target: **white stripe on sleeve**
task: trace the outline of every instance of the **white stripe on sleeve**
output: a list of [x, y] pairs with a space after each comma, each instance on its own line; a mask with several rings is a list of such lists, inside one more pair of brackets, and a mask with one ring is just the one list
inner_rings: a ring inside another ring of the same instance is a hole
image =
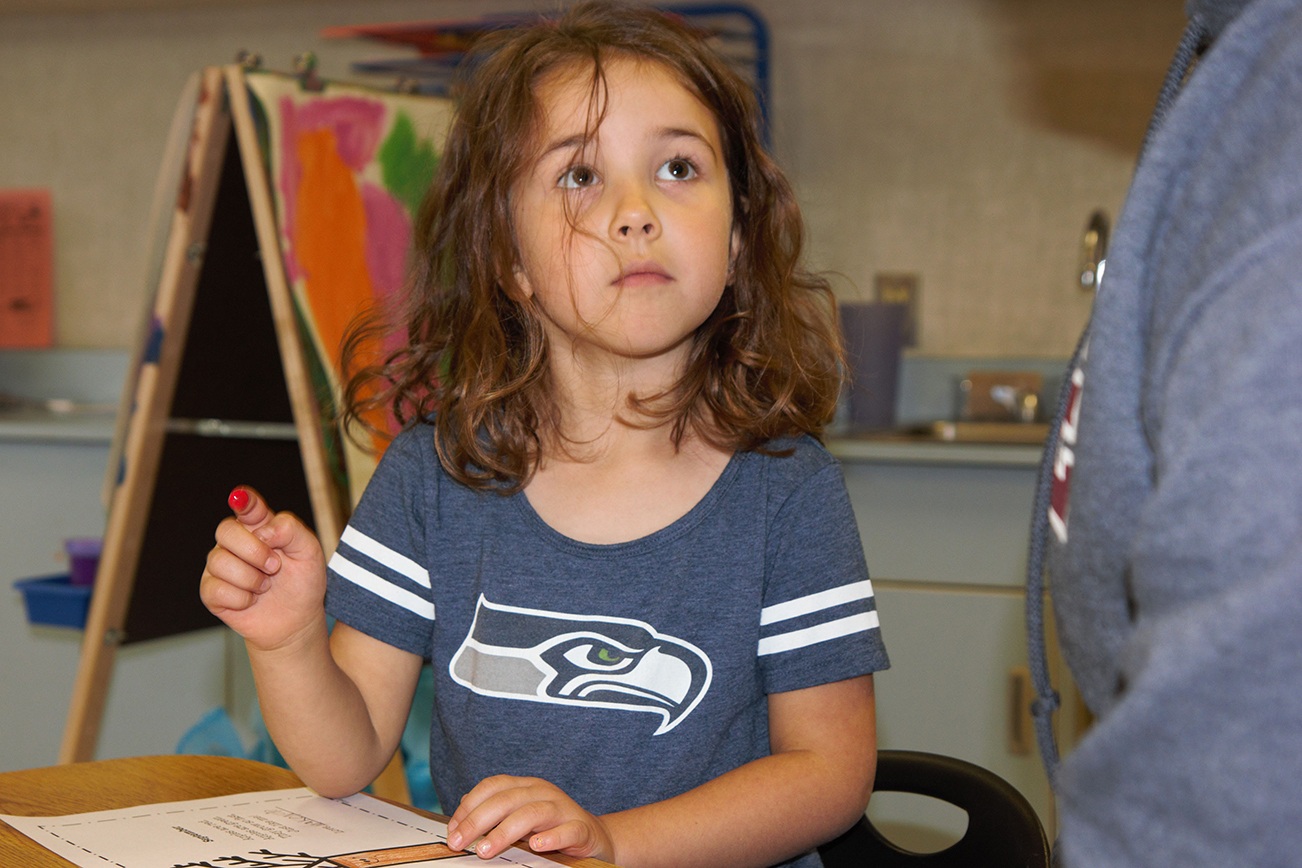
[[393, 570], [426, 588], [431, 587], [428, 571], [415, 561], [363, 534], [354, 527], [348, 525], [341, 536], [341, 541], [375, 561]]
[[381, 578], [349, 561], [337, 551], [330, 559], [329, 566], [336, 574], [362, 588], [401, 607], [424, 619], [433, 621], [435, 617], [434, 604], [430, 601], [422, 598]]
[[766, 607], [761, 610], [760, 622], [762, 626], [810, 614], [847, 603], [874, 597], [870, 580], [864, 580]]
[[818, 625], [761, 639], [758, 644], [758, 657], [797, 649], [877, 628], [879, 624], [876, 610], [857, 614]]

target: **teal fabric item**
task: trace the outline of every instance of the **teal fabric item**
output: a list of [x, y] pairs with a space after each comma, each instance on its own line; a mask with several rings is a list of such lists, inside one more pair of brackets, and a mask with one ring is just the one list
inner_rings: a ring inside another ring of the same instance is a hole
[[205, 713], [179, 740], [175, 753], [239, 757], [287, 768], [288, 764], [276, 748], [265, 728], [258, 706], [255, 701], [248, 726], [253, 738], [248, 739], [242, 734], [224, 707], [216, 707]]
[[245, 751], [242, 738], [224, 708], [216, 707], [205, 713], [180, 739], [176, 749], [177, 754], [228, 756], [245, 757]]

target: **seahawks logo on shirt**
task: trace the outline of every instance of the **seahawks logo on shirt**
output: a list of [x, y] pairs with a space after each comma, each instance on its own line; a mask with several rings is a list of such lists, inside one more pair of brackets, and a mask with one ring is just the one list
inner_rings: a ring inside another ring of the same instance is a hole
[[692, 712], [709, 689], [712, 673], [709, 657], [689, 642], [659, 633], [650, 624], [630, 619], [561, 613], [492, 603], [481, 594], [469, 632], [448, 665], [452, 679], [478, 694], [510, 699], [655, 714], [663, 719], [654, 735], [669, 732]]

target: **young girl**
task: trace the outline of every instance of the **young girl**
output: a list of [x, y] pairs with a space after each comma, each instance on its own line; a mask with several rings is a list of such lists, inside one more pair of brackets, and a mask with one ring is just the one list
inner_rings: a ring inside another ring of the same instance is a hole
[[800, 269], [801, 226], [792, 191], [760, 145], [757, 107], [747, 85], [683, 25], [649, 8], [583, 3], [558, 20], [507, 33], [472, 73], [421, 220], [403, 351], [354, 378], [349, 393], [353, 417], [385, 406], [406, 423], [378, 466], [327, 569], [318, 540], [291, 515], [274, 513], [251, 489], [237, 488], [200, 586], [205, 604], [246, 639], [267, 725], [282, 753], [309, 787], [335, 797], [361, 790], [383, 769], [400, 739], [423, 660], [431, 660], [436, 680], [430, 767], [442, 805], [453, 808], [448, 843], [491, 857], [522, 838], [531, 849], [594, 857], [626, 866], [819, 865], [814, 848], [856, 822], [869, 800], [875, 759], [872, 672], [887, 666], [860, 541], [838, 466], [814, 438], [832, 413], [839, 388], [835, 312], [826, 283]]

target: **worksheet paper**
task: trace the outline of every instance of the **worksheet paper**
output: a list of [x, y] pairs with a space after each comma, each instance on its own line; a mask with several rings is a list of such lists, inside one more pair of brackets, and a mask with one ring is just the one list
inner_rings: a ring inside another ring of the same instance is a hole
[[555, 868], [558, 864], [516, 848], [489, 860], [446, 847], [446, 825], [363, 794], [336, 800], [319, 796], [304, 788], [248, 793], [216, 798], [146, 805], [132, 808], [50, 817], [0, 816], [2, 820], [49, 850], [83, 868], [380, 868], [390, 866], [450, 868], [457, 866], [524, 866], [528, 868]]

